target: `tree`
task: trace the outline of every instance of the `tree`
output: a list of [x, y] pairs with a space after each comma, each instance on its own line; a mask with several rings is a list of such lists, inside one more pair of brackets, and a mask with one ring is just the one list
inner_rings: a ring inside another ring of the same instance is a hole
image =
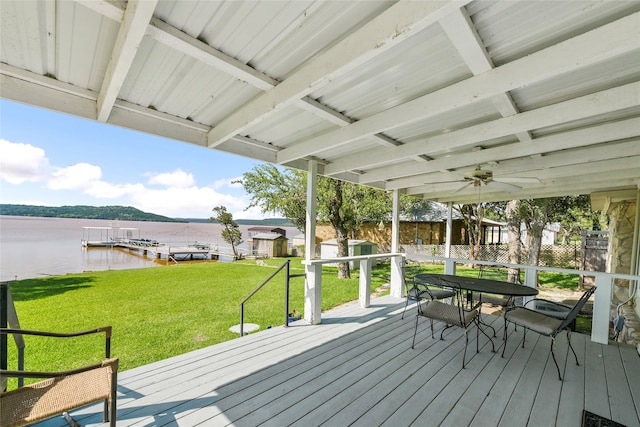
[[469, 240], [469, 259], [474, 260], [478, 259], [480, 254], [480, 247], [482, 235], [483, 207], [483, 203], [478, 203], [476, 204], [465, 204], [456, 206], [456, 210], [461, 214], [466, 227]]
[[[520, 202], [517, 200], [512, 200], [508, 202], [504, 211], [506, 217], [508, 232], [508, 263], [513, 264], [520, 264], [521, 259], [521, 219], [519, 213], [519, 206]], [[518, 269], [509, 269], [508, 274], [508, 282], [517, 283], [519, 282], [520, 270]]]
[[[391, 198], [383, 191], [326, 177], [318, 176], [318, 220], [330, 222], [336, 233], [339, 256], [348, 256], [348, 237], [356, 238], [359, 229], [365, 221], [377, 222], [388, 217], [391, 209]], [[271, 212], [284, 216], [300, 229], [305, 231], [306, 219], [306, 189], [307, 177], [306, 172], [285, 168], [279, 168], [269, 164], [263, 164], [255, 167], [236, 182], [241, 183], [246, 192], [251, 195], [250, 207], [259, 206], [263, 213]], [[339, 267], [339, 278], [350, 277], [348, 262]]]
[[249, 172], [245, 172], [242, 177], [234, 182], [242, 185], [246, 193], [251, 195], [251, 201], [247, 208], [260, 207], [262, 213], [273, 213], [281, 215], [289, 220], [300, 230], [304, 232], [306, 225], [306, 190], [307, 176], [306, 172], [287, 168], [279, 168], [271, 164], [261, 164], [256, 166]]
[[242, 234], [237, 223], [233, 219], [232, 214], [227, 211], [226, 207], [222, 206], [217, 206], [212, 209], [216, 216], [210, 218], [210, 222], [216, 222], [221, 223], [224, 227], [221, 233], [221, 236], [224, 241], [230, 244], [234, 255], [234, 259], [239, 259], [240, 257], [237, 250], [237, 246], [242, 243]]

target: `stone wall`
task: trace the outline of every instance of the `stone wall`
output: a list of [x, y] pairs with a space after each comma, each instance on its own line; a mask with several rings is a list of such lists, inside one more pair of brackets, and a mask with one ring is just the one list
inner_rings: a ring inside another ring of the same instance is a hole
[[[635, 201], [626, 201], [620, 203], [610, 211], [610, 233], [608, 266], [607, 272], [623, 274], [630, 274], [634, 227], [637, 207]], [[622, 315], [626, 318], [625, 327], [621, 334], [621, 341], [635, 344], [640, 352], [640, 321], [639, 304], [640, 300], [637, 295], [635, 300], [623, 307]], [[626, 280], [616, 280], [613, 285], [612, 294], [612, 319], [617, 316], [616, 309], [617, 305], [629, 299], [630, 282]]]

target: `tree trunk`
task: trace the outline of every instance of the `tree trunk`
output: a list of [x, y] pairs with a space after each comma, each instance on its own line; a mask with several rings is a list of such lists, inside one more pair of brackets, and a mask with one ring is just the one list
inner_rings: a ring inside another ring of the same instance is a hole
[[[507, 203], [506, 211], [505, 212], [507, 221], [508, 233], [508, 263], [513, 264], [519, 264], [521, 260], [521, 227], [520, 229], [521, 220], [519, 214], [519, 200], [512, 200]], [[508, 269], [508, 281], [512, 283], [520, 283], [520, 269]]]
[[536, 266], [539, 264], [540, 255], [541, 247], [541, 243], [542, 235], [545, 223], [541, 218], [536, 218], [531, 222], [531, 226], [529, 231], [530, 237], [530, 244], [529, 249], [528, 264]]
[[[329, 216], [329, 220], [336, 232], [336, 236], [338, 249], [338, 257], [349, 257], [348, 244], [348, 231], [344, 225], [341, 214], [342, 202], [343, 197], [342, 192], [342, 182], [338, 180], [335, 180], [334, 195], [328, 203]], [[350, 278], [350, 268], [348, 262], [341, 262], [338, 266], [338, 279]]]

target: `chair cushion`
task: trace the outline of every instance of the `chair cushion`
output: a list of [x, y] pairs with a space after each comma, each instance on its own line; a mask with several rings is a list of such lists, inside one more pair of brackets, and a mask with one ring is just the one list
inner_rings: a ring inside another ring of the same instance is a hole
[[509, 311], [505, 314], [505, 318], [509, 321], [541, 334], [549, 336], [556, 332], [562, 323], [562, 319], [557, 319], [526, 308], [516, 308], [516, 309]]
[[419, 312], [422, 316], [436, 320], [439, 320], [452, 325], [459, 326], [464, 328], [471, 323], [477, 315], [477, 310], [466, 311], [460, 308], [456, 305], [446, 304], [435, 300], [422, 303]]
[[429, 293], [425, 291], [421, 293], [421, 298], [428, 299], [443, 299], [452, 297], [456, 294], [454, 293], [456, 292], [447, 290], [441, 289], [429, 289]]

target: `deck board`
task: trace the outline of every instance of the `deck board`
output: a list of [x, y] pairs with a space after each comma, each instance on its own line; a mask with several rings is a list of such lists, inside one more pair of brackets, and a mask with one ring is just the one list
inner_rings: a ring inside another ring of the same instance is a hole
[[[564, 333], [557, 339], [557, 354], [564, 380], [560, 383], [549, 351], [550, 339], [529, 332], [525, 348], [521, 348], [522, 328], [515, 331], [510, 327], [507, 348], [501, 358], [503, 319], [485, 314], [482, 318], [497, 329], [496, 353], [492, 353], [487, 337], [480, 335], [480, 352], [476, 354], [476, 336], [474, 327], [470, 330], [466, 369], [462, 369], [463, 338], [460, 328], [449, 328], [439, 340], [442, 323], [435, 322], [437, 337], [432, 340], [428, 321], [420, 320], [415, 349], [411, 349], [415, 320], [415, 307], [411, 306], [402, 320], [403, 300], [387, 296], [372, 300], [372, 306], [366, 310], [353, 303], [324, 313], [322, 325], [309, 325], [302, 321], [295, 322], [288, 328], [278, 327], [130, 370], [119, 373], [118, 426], [219, 426], [292, 425], [317, 426], [428, 425], [455, 426], [538, 425], [579, 426], [583, 408], [631, 427], [640, 426], [640, 358], [633, 348], [615, 344], [605, 346], [591, 342], [585, 335], [573, 334], [571, 339], [581, 364], [576, 367]], [[101, 406], [92, 405], [71, 413], [83, 426], [101, 426]], [[61, 427], [66, 425], [61, 416], [38, 424], [39, 427]]]

